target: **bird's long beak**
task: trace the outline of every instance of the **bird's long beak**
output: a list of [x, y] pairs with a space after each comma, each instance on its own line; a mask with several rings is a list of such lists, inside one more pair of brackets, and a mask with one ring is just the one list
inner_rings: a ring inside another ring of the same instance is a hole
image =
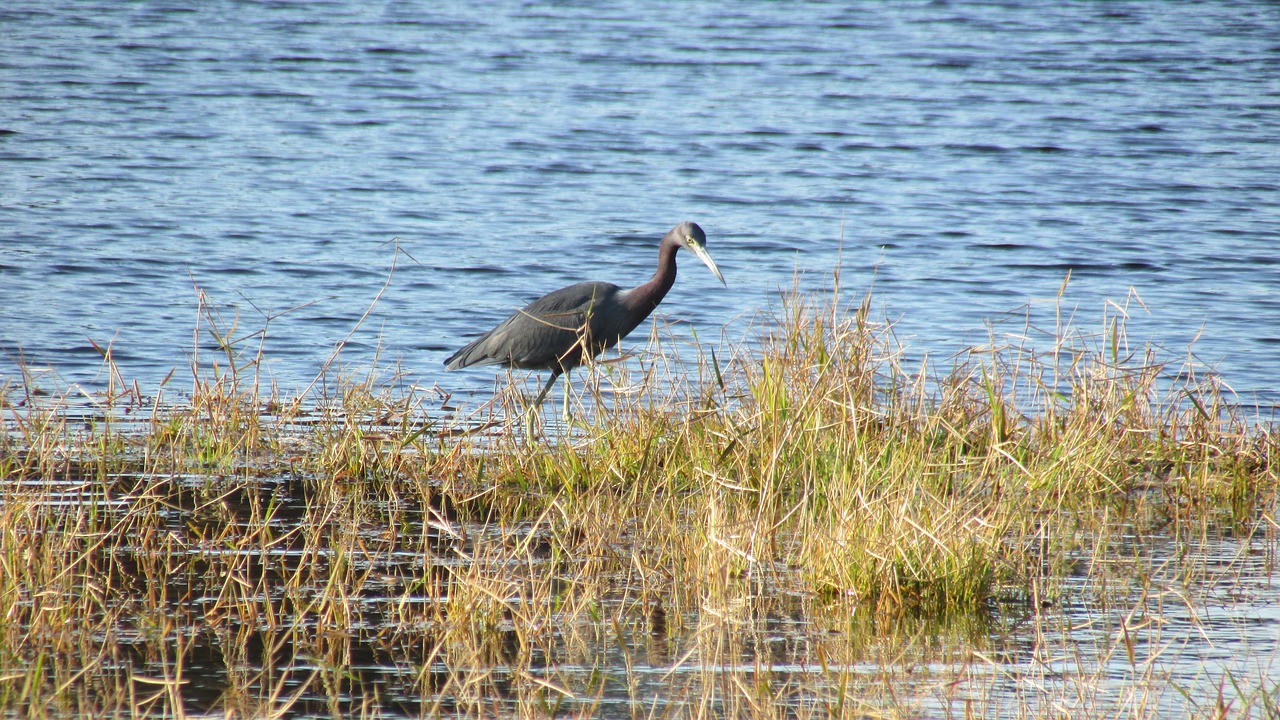
[[685, 246], [694, 253], [713, 273], [727, 288], [727, 282], [705, 248], [695, 240], [691, 238], [686, 238]]

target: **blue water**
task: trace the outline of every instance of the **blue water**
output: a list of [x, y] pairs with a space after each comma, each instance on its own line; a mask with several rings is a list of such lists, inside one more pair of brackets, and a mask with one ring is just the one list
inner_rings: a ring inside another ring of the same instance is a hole
[[182, 383], [199, 323], [198, 286], [239, 337], [267, 327], [264, 370], [283, 389], [308, 384], [386, 282], [395, 237], [407, 252], [380, 301], [339, 360], [349, 368], [397, 363], [411, 382], [469, 394], [489, 391], [493, 369], [444, 374], [441, 362], [452, 351], [537, 294], [584, 278], [636, 285], [652, 272], [660, 235], [683, 218], [701, 223], [729, 289], [686, 256], [679, 283], [658, 312], [676, 335], [712, 344], [739, 337], [799, 271], [805, 287], [826, 284], [839, 256], [851, 298], [874, 286], [874, 305], [913, 354], [944, 363], [962, 346], [1021, 331], [1028, 302], [1040, 324], [1053, 325], [1052, 300], [1070, 271], [1063, 307], [1084, 327], [1100, 327], [1109, 300], [1130, 310], [1130, 340], [1157, 343], [1175, 360], [1192, 352], [1250, 402], [1280, 403], [1280, 8], [1272, 3], [673, 3], [43, 2], [0, 4], [0, 382], [16, 380], [19, 361], [68, 383], [104, 386], [99, 347], [109, 343], [125, 377], [154, 388], [174, 367]]

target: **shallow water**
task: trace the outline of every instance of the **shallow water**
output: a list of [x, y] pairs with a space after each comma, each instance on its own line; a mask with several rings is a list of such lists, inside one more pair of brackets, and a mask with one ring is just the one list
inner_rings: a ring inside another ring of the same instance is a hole
[[609, 4], [332, 3], [4, 3], [0, 21], [0, 380], [15, 381], [21, 361], [94, 389], [106, 385], [98, 346], [109, 345], [125, 377], [151, 390], [175, 367], [174, 387], [189, 383], [188, 360], [217, 357], [208, 335], [194, 354], [201, 287], [237, 338], [267, 327], [265, 374], [287, 390], [307, 385], [386, 281], [395, 237], [407, 252], [380, 301], [340, 359], [350, 369], [397, 363], [412, 382], [483, 399], [494, 385], [491, 369], [444, 375], [440, 361], [471, 337], [544, 291], [587, 277], [634, 285], [651, 273], [656, 239], [681, 218], [701, 222], [730, 288], [689, 262], [660, 314], [679, 340], [737, 340], [800, 271], [804, 287], [826, 285], [839, 258], [851, 298], [874, 287], [877, 312], [893, 321], [910, 354], [946, 360], [962, 346], [1023, 332], [1022, 308], [1032, 302], [1037, 326], [1055, 325], [1051, 303], [1070, 271], [1064, 306], [1084, 328], [1099, 328], [1108, 299], [1129, 310], [1134, 343], [1155, 341], [1176, 361], [1190, 349], [1250, 402], [1276, 403], [1280, 366], [1280, 10], [1265, 2], [825, 5]]
[[[288, 698], [293, 717], [333, 717], [373, 709], [392, 715], [516, 716], [587, 712], [600, 717], [742, 714], [753, 698], [802, 712], [842, 714], [833, 708], [904, 709], [928, 718], [976, 712], [986, 717], [1067, 716], [1181, 716], [1209, 714], [1218, 698], [1239, 706], [1276, 682], [1280, 629], [1274, 586], [1276, 538], [1273, 532], [1204, 525], [1150, 536], [1113, 528], [1108, 552], [1074, 558], [1076, 570], [1051, 598], [1023, 598], [993, 604], [989, 615], [940, 621], [877, 619], [857, 604], [790, 590], [801, 569], [754, 563], [721, 591], [680, 609], [653, 603], [645, 578], [631, 576], [629, 554], [647, 552], [639, 545], [565, 553], [572, 530], [541, 522], [502, 527], [473, 519], [485, 506], [421, 505], [392, 488], [352, 487], [366, 496], [353, 506], [318, 495], [319, 484], [288, 476], [250, 480], [190, 474], [163, 479], [151, 475], [5, 486], [5, 502], [30, 502], [29, 512], [95, 510], [114, 522], [161, 509], [154, 519], [93, 544], [79, 561], [106, 613], [119, 613], [94, 641], [111, 661], [97, 665], [79, 681], [103, 698], [115, 682], [145, 695], [146, 678], [181, 678], [177, 696], [186, 713], [218, 712], [248, 698]], [[656, 595], [679, 599], [683, 593], [663, 585]], [[171, 553], [157, 556], [156, 531]], [[467, 619], [497, 605], [503, 613]]]

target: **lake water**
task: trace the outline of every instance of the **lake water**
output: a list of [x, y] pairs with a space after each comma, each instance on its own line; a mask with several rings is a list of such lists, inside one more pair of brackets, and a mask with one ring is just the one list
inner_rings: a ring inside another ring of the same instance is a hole
[[[875, 313], [894, 322], [909, 355], [947, 366], [954, 353], [973, 344], [1020, 342], [1029, 306], [1035, 326], [1053, 328], [1057, 293], [1070, 272], [1061, 307], [1086, 331], [1127, 308], [1132, 341], [1158, 343], [1176, 371], [1188, 352], [1269, 417], [1280, 400], [1280, 8], [1272, 2], [745, 3], [309, 2], [88, 2], [9, 0], [0, 5], [0, 389], [19, 382], [23, 364], [46, 386], [106, 387], [99, 348], [109, 345], [124, 377], [153, 390], [177, 367], [171, 386], [183, 387], [201, 321], [200, 291], [238, 339], [266, 327], [264, 371], [284, 390], [306, 387], [387, 284], [340, 360], [348, 368], [397, 365], [409, 381], [482, 403], [495, 384], [491, 367], [444, 374], [443, 358], [538, 294], [586, 278], [635, 285], [652, 273], [658, 238], [683, 218], [703, 225], [728, 289], [690, 258], [658, 315], [679, 342], [739, 342], [789, 287], [824, 288], [838, 263], [849, 300], [873, 290]], [[903, 651], [896, 635], [845, 661], [851, 688], [917, 689], [906, 696], [927, 716], [961, 713], [966, 695], [993, 697], [996, 711], [1050, 713], [1081, 684], [1100, 689], [1100, 707], [1134, 708], [1137, 678], [1156, 673], [1155, 714], [1206, 710], [1225, 675], [1274, 687], [1277, 619], [1273, 580], [1275, 536], [1211, 539], [1193, 547], [1160, 537], [1146, 557], [1192, 556], [1231, 567], [1194, 584], [1206, 597], [1183, 598], [1181, 580], [1155, 571], [1157, 591], [1100, 608], [1071, 596], [1045, 617], [1061, 627], [1020, 626], [945, 647], [973, 647], [969, 657]], [[769, 668], [780, 676], [813, 674], [828, 628], [789, 625], [789, 598], [743, 588], [754, 646], [781, 647]], [[606, 657], [638, 691], [613, 686], [603, 714], [631, 717], [648, 689], [697, 685], [674, 672], [751, 677], [741, 657], [696, 666], [667, 651], [633, 665], [630, 654]], [[391, 699], [418, 702], [418, 666], [396, 665], [371, 652], [353, 673]], [[419, 576], [426, 562], [415, 551], [374, 567], [391, 578]], [[221, 661], [193, 668], [216, 699], [229, 670]], [[1130, 622], [1147, 618], [1136, 653], [1120, 657]], [[378, 613], [399, 594], [359, 596]], [[1028, 638], [1059, 632], [1047, 656]], [[715, 607], [684, 624], [734, 617]], [[406, 253], [388, 282], [395, 238]], [[217, 356], [207, 335], [199, 336], [201, 361]], [[191, 531], [186, 516], [174, 515], [174, 533]], [[643, 345], [646, 325], [625, 346]]]
[[341, 358], [350, 367], [397, 362], [413, 383], [481, 396], [494, 386], [492, 368], [444, 375], [441, 361], [470, 338], [544, 291], [586, 278], [635, 285], [652, 273], [657, 239], [682, 218], [699, 221], [730, 286], [725, 290], [691, 258], [659, 313], [678, 337], [734, 341], [799, 273], [806, 288], [827, 284], [839, 257], [850, 298], [873, 286], [876, 312], [894, 321], [908, 352], [945, 362], [958, 348], [1022, 329], [1025, 306], [1052, 326], [1052, 299], [1071, 272], [1063, 303], [1083, 328], [1100, 327], [1108, 299], [1131, 312], [1130, 339], [1157, 342], [1175, 361], [1191, 351], [1249, 401], [1280, 402], [1280, 7], [1267, 2], [1147, 3], [690, 3], [19, 2], [0, 5], [0, 380], [16, 381], [19, 361], [91, 388], [106, 385], [95, 343], [111, 345], [125, 377], [154, 388], [176, 366], [181, 384], [198, 322], [197, 285], [240, 334], [268, 324], [265, 368], [282, 389], [306, 386], [386, 282], [395, 237], [407, 252], [381, 299]]

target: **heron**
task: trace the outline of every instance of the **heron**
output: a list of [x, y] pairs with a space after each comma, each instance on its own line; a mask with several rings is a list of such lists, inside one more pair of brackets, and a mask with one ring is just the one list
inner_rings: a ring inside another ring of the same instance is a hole
[[645, 320], [664, 298], [676, 280], [676, 252], [681, 248], [689, 249], [727, 287], [722, 274], [706, 250], [706, 235], [695, 222], [683, 221], [666, 233], [659, 245], [657, 270], [650, 280], [633, 288], [625, 289], [608, 282], [583, 282], [556, 290], [532, 302], [445, 360], [446, 370], [454, 370], [472, 366], [495, 365], [511, 368], [550, 371], [551, 375], [533, 403], [536, 408], [546, 397], [557, 378], [618, 343]]

